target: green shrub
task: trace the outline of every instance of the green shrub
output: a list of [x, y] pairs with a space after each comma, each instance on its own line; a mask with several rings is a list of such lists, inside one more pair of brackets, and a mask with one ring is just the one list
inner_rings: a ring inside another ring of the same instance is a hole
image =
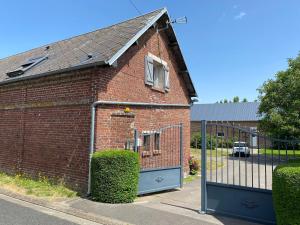
[[192, 135], [190, 141], [190, 146], [191, 148], [195, 148], [200, 149], [201, 147], [201, 137], [200, 133], [196, 133]]
[[[190, 143], [190, 145], [192, 148], [196, 148], [201, 149], [202, 143], [202, 138], [200, 133], [195, 133], [197, 134], [192, 135]], [[213, 148], [211, 149], [215, 149], [216, 145], [216, 138], [207, 136], [206, 141], [206, 148], [208, 149]]]
[[274, 207], [276, 215], [277, 225], [300, 225], [300, 203], [299, 205], [300, 199], [300, 161], [297, 162], [291, 162], [277, 166], [273, 173], [273, 197]]
[[189, 162], [190, 174], [193, 175], [197, 174], [200, 169], [200, 160], [193, 157], [190, 157]]
[[133, 202], [137, 195], [139, 173], [140, 171], [138, 154], [130, 151], [120, 150], [107, 150], [105, 151], [97, 152], [93, 154], [92, 160], [91, 177], [92, 175], [91, 186], [91, 194], [93, 199], [97, 201], [108, 203], [128, 203]]
[[[213, 151], [216, 147], [216, 146], [218, 142], [218, 148], [232, 148], [235, 141], [237, 141], [237, 139], [236, 137], [235, 139], [231, 137], [225, 138], [218, 137], [217, 139], [214, 133], [211, 138], [209, 133], [208, 132], [206, 139], [206, 147], [207, 149], [211, 149], [212, 147]], [[192, 135], [190, 143], [190, 147], [192, 148], [196, 148], [201, 149], [202, 142], [201, 135], [200, 133], [196, 133]]]

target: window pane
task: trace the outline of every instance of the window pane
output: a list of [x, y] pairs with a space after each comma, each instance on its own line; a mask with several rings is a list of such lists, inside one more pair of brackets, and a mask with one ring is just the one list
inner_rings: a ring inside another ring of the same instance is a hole
[[145, 151], [149, 151], [150, 149], [150, 135], [144, 135], [143, 138], [143, 143], [144, 149]]
[[155, 150], [160, 150], [160, 133], [155, 133]]
[[217, 136], [218, 134], [218, 137], [224, 137], [224, 132], [218, 132]]
[[154, 87], [162, 89], [164, 88], [164, 69], [162, 64], [155, 62], [154, 65], [153, 69], [154, 79]]

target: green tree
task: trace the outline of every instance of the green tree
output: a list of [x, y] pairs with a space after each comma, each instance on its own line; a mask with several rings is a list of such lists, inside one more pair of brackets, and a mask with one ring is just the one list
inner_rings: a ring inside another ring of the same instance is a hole
[[264, 131], [269, 135], [274, 137], [287, 138], [300, 138], [300, 76], [300, 53], [297, 58], [288, 60], [288, 68], [284, 71], [280, 71], [275, 75], [275, 79], [271, 79], [265, 82], [259, 90], [259, 101], [260, 99], [259, 113], [264, 117], [260, 122], [260, 129]]
[[244, 98], [242, 102], [248, 102], [247, 98]]
[[226, 99], [224, 99], [224, 103], [228, 103], [228, 100]]
[[237, 96], [236, 96], [233, 98], [233, 102], [236, 103], [240, 102], [239, 101], [239, 97]]

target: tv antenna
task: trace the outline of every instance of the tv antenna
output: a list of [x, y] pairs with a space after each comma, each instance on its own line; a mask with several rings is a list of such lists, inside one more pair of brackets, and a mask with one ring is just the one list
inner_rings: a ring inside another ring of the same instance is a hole
[[162, 28], [158, 29], [158, 31], [160, 31], [168, 29], [170, 24], [187, 24], [188, 21], [186, 16], [182, 16], [184, 17], [180, 17], [172, 20], [171, 21], [167, 20], [166, 22], [166, 26]]
[[174, 24], [187, 24], [188, 21], [186, 16], [182, 16], [184, 17], [180, 17], [176, 19], [170, 21], [169, 23]]

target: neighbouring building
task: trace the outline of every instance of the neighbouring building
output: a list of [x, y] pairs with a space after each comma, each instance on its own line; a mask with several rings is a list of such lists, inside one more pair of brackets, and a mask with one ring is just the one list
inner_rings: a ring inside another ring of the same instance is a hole
[[[206, 120], [208, 124], [215, 123], [221, 124], [224, 123], [236, 126], [241, 128], [245, 128], [252, 132], [256, 132], [258, 127], [259, 120], [262, 118], [258, 114], [259, 102], [241, 102], [239, 103], [229, 103], [199, 104], [194, 104], [191, 109], [191, 135], [200, 132], [201, 128], [201, 121]], [[212, 133], [216, 133], [216, 136], [220, 137], [224, 136], [225, 131], [220, 129], [218, 130], [213, 129]], [[254, 134], [251, 138], [249, 145], [256, 147], [257, 145], [257, 138]], [[232, 133], [230, 136], [234, 136]]]
[[[125, 148], [126, 139], [133, 139], [133, 132], [135, 128], [140, 132], [156, 129], [171, 124], [183, 123], [183, 137], [184, 161], [185, 169], [188, 170], [189, 145], [190, 135], [190, 110], [191, 98], [197, 96], [173, 29], [166, 9], [162, 9], [98, 30], [40, 47], [12, 56], [0, 60], [0, 170], [9, 173], [23, 173], [33, 176], [40, 174], [56, 178], [62, 178], [70, 186], [83, 192], [87, 190], [89, 166], [89, 149]], [[93, 102], [106, 101], [111, 104], [101, 104], [95, 111], [95, 120], [91, 121]], [[129, 106], [125, 111], [125, 107], [117, 102], [149, 103], [154, 105]], [[94, 124], [95, 130], [90, 129]]]

